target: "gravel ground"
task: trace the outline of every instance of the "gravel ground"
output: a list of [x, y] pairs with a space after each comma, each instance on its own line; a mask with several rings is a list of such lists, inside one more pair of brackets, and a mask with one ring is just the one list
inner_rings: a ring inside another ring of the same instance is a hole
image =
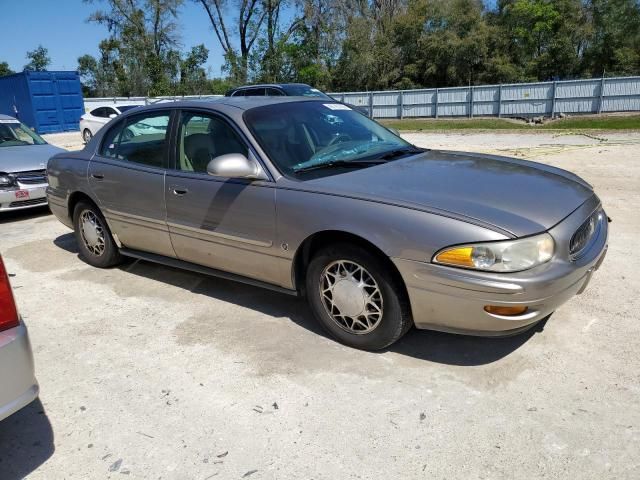
[[640, 135], [605, 135], [607, 141], [581, 136], [537, 134], [412, 134], [406, 136], [419, 145], [450, 149], [500, 152], [543, 161], [576, 172], [594, 185], [612, 219], [608, 257], [584, 294], [573, 299], [552, 316], [543, 329], [507, 339], [483, 339], [415, 330], [384, 353], [368, 353], [343, 347], [323, 335], [301, 300], [239, 284], [137, 261], [108, 271], [93, 269], [79, 260], [72, 234], [45, 211], [0, 217], [0, 248], [11, 274], [17, 300], [30, 329], [42, 399], [0, 424], [0, 480], [78, 478], [205, 479], [215, 478], [286, 479], [428, 479], [640, 478], [640, 256], [632, 252], [640, 230]]

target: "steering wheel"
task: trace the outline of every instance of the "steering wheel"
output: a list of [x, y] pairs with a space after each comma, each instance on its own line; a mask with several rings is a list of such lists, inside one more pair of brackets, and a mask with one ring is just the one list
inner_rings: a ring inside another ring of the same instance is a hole
[[346, 134], [338, 134], [338, 135], [331, 139], [327, 146], [328, 147], [335, 145], [335, 144], [345, 142], [352, 141], [352, 137]]

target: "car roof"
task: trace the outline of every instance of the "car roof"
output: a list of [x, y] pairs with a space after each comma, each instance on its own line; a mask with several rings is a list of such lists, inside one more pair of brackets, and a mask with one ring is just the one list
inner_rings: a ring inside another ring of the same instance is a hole
[[304, 86], [311, 87], [307, 84], [301, 83], [260, 83], [262, 84], [242, 85], [231, 90], [234, 91], [253, 88], [276, 87], [283, 88], [287, 86]]
[[10, 121], [19, 122], [19, 120], [14, 117], [12, 117], [8, 115], [0, 114], [0, 120], [6, 121]]
[[293, 96], [285, 97], [267, 97], [258, 96], [254, 97], [223, 97], [210, 100], [188, 100], [163, 103], [158, 103], [151, 105], [129, 110], [122, 115], [137, 115], [145, 111], [154, 110], [160, 110], [168, 108], [203, 108], [217, 110], [219, 106], [223, 106], [234, 107], [241, 110], [248, 110], [267, 105], [300, 102], [327, 102], [327, 99], [316, 97], [297, 97]]

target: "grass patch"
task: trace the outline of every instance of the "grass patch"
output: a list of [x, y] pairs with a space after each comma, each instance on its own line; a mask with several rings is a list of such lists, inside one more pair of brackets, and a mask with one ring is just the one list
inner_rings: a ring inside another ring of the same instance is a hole
[[572, 117], [548, 122], [542, 125], [527, 126], [524, 122], [506, 119], [492, 118], [457, 119], [414, 119], [392, 120], [381, 120], [382, 124], [400, 131], [444, 131], [467, 130], [527, 130], [531, 131], [552, 130], [640, 130], [640, 115], [620, 116], [593, 116]]
[[630, 116], [602, 116], [584, 117], [566, 118], [547, 123], [536, 128], [545, 129], [564, 129], [581, 130], [586, 129], [609, 130], [640, 130], [640, 115], [632, 115]]
[[492, 118], [479, 118], [477, 119], [414, 119], [392, 120], [380, 120], [382, 124], [400, 131], [420, 131], [424, 130], [429, 131], [452, 130], [517, 130], [531, 128], [523, 123], [504, 119]]

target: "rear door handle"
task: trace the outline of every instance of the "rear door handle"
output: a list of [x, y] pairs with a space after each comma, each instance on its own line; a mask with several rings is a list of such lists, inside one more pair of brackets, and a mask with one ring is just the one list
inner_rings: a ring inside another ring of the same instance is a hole
[[172, 187], [172, 189], [173, 195], [181, 196], [185, 195], [189, 192], [188, 191], [186, 188], [177, 186]]
[[95, 173], [94, 172], [91, 176], [95, 179], [100, 180], [104, 179], [104, 175]]

